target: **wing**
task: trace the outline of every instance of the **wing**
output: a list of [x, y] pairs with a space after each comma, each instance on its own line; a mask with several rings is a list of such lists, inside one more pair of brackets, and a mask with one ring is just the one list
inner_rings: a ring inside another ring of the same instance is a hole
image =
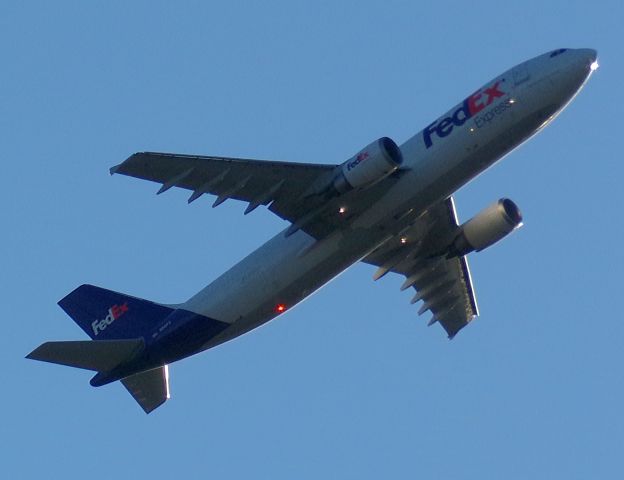
[[168, 365], [164, 366], [129, 376], [120, 381], [147, 414], [149, 413], [169, 399], [169, 386]]
[[132, 155], [121, 164], [111, 168], [111, 174], [117, 173], [161, 183], [160, 194], [175, 186], [193, 191], [188, 200], [189, 204], [206, 193], [218, 196], [213, 205], [217, 206], [229, 198], [245, 201], [249, 203], [245, 213], [249, 213], [258, 206], [271, 204], [271, 210], [279, 216], [292, 222], [301, 217], [306, 205], [305, 196], [313, 185], [331, 176], [337, 165], [326, 165], [216, 157], [144, 152]]
[[215, 207], [230, 198], [248, 202], [245, 215], [261, 205], [268, 205], [271, 211], [292, 224], [285, 235], [289, 235], [300, 229], [318, 239], [322, 238], [345, 225], [345, 218], [337, 214], [339, 202], [349, 203], [350, 216], [355, 216], [368, 208], [376, 199], [393, 185], [404, 171], [400, 169], [396, 172], [363, 192], [354, 190], [338, 197], [328, 196], [327, 188], [335, 177], [337, 165], [297, 163], [218, 157], [144, 152], [134, 154], [122, 163], [110, 169], [111, 174], [122, 174], [163, 184], [157, 193], [162, 193], [175, 186], [193, 191], [187, 201], [192, 202], [205, 194], [216, 195]]
[[374, 276], [375, 281], [389, 272], [399, 273], [407, 277], [400, 290], [412, 287], [417, 291], [410, 303], [423, 302], [418, 312], [419, 316], [429, 309], [433, 315], [428, 325], [439, 322], [451, 339], [478, 314], [478, 309], [468, 265], [466, 257], [445, 258], [445, 249], [457, 235], [458, 223], [453, 198], [448, 199], [435, 205], [429, 209], [406, 231], [399, 236], [391, 239], [362, 260], [379, 267]]

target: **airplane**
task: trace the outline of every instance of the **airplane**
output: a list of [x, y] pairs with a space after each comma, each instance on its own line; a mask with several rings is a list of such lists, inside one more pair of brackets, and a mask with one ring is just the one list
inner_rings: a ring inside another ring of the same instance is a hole
[[423, 302], [417, 314], [433, 313], [429, 325], [438, 323], [451, 339], [479, 314], [467, 258], [468, 253], [482, 251], [522, 226], [521, 212], [513, 201], [503, 197], [461, 225], [458, 220], [452, 193], [548, 125], [572, 100], [598, 66], [596, 50], [560, 48], [530, 59], [495, 77], [400, 146], [386, 136], [374, 141], [341, 164], [311, 164], [149, 152], [135, 153], [109, 172], [161, 183], [158, 195], [174, 187], [190, 190], [189, 204], [207, 194], [215, 195], [214, 208], [230, 198], [247, 202], [245, 215], [263, 205], [291, 225], [189, 299], [181, 304], [162, 304], [89, 285], [81, 285], [57, 303], [92, 340], [44, 342], [26, 358], [96, 371], [89, 384], [97, 387], [119, 380], [147, 414], [170, 398], [168, 365], [233, 339], [285, 313], [357, 261], [377, 266], [374, 281], [391, 272], [405, 276], [401, 290], [415, 290], [411, 303]]

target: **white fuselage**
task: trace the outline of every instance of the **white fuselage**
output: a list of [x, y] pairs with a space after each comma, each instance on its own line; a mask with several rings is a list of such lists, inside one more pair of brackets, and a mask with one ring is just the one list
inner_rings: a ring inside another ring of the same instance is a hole
[[403, 168], [408, 170], [393, 187], [380, 196], [371, 207], [319, 242], [301, 230], [290, 236], [280, 233], [241, 261], [183, 304], [181, 308], [231, 324], [227, 329], [203, 347], [208, 348], [233, 338], [265, 323], [295, 305], [414, 222], [417, 217], [431, 205], [446, 198], [538, 131], [566, 106], [587, 79], [596, 56], [593, 50], [568, 50], [559, 54], [547, 53], [514, 67], [494, 79], [444, 115], [400, 146], [404, 160]]

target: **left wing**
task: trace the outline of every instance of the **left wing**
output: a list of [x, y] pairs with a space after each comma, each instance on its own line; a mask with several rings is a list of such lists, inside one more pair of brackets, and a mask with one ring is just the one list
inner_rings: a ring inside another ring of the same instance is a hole
[[362, 260], [379, 267], [373, 278], [377, 280], [389, 272], [399, 273], [407, 277], [400, 290], [412, 287], [417, 291], [410, 303], [424, 301], [418, 312], [419, 316], [429, 309], [433, 315], [428, 325], [439, 322], [451, 339], [478, 314], [478, 309], [466, 256], [449, 258], [445, 256], [447, 246], [451, 244], [458, 232], [458, 223], [453, 199], [450, 197], [430, 208], [406, 231], [387, 242]]
[[217, 206], [230, 198], [248, 202], [245, 215], [261, 205], [268, 205], [270, 210], [282, 218], [293, 223], [285, 235], [289, 235], [300, 229], [317, 239], [322, 238], [345, 225], [344, 218], [336, 214], [338, 202], [348, 202], [357, 194], [357, 202], [353, 202], [349, 209], [350, 215], [356, 215], [370, 206], [381, 194], [392, 186], [401, 174], [401, 169], [362, 192], [355, 189], [338, 197], [332, 197], [327, 189], [337, 174], [338, 165], [297, 163], [220, 157], [145, 152], [134, 154], [122, 163], [110, 169], [111, 174], [122, 174], [163, 184], [157, 193], [162, 193], [175, 186], [193, 191], [188, 199], [189, 203], [206, 194], [217, 195], [212, 206]]

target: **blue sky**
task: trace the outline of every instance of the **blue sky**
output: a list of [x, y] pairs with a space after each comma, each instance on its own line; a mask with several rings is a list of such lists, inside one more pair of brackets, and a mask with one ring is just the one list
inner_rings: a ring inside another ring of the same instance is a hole
[[[622, 470], [624, 385], [621, 371], [624, 331], [619, 308], [622, 264], [620, 206], [622, 169], [619, 124], [623, 75], [620, 2], [291, 2], [4, 2], [0, 7], [0, 51], [4, 66], [0, 82], [0, 139], [4, 152], [1, 198], [2, 214], [3, 387], [0, 442], [3, 470], [12, 478], [221, 478], [542, 478], [613, 477]], [[514, 199], [523, 211], [526, 226], [505, 241], [469, 259], [482, 316], [451, 341], [415, 313], [397, 275], [372, 282], [373, 267], [358, 264], [285, 316], [235, 341], [171, 366], [172, 400], [147, 417], [119, 384], [93, 389], [88, 372], [28, 361], [22, 357], [45, 340], [84, 339], [80, 330], [55, 303], [79, 284], [90, 283], [162, 302], [183, 301], [287, 225], [262, 208], [243, 218], [244, 205], [232, 201], [212, 210], [210, 198], [187, 205], [184, 191], [155, 196], [157, 185], [108, 174], [108, 169], [136, 151], [149, 150], [327, 163], [341, 162], [372, 140], [386, 134], [401, 143], [496, 74], [528, 58], [558, 47], [590, 47], [598, 49], [601, 68], [569, 108], [542, 133], [456, 194], [460, 218], [466, 219], [502, 195]]]

